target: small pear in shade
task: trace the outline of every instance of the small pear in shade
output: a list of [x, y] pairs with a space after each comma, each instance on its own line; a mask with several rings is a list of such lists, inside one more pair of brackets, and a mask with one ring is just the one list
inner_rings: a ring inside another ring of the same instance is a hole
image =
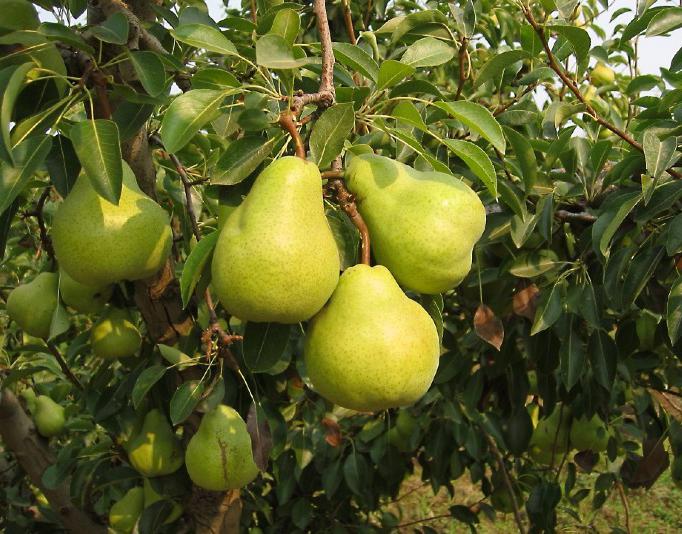
[[11, 291], [7, 300], [6, 309], [9, 316], [27, 333], [33, 336], [45, 339], [49, 337], [52, 320], [58, 301], [58, 294], [59, 274], [45, 272], [37, 275], [32, 281], [18, 286]]
[[112, 295], [113, 289], [113, 285], [108, 285], [101, 287], [94, 287], [80, 283], [71, 278], [64, 270], [60, 270], [60, 275], [59, 288], [62, 299], [65, 304], [75, 310], [82, 313], [94, 313], [100, 311], [106, 304]]
[[91, 328], [90, 341], [93, 352], [96, 356], [106, 359], [112, 359], [129, 357], [135, 355], [141, 344], [141, 337], [137, 328], [132, 322], [129, 313], [124, 309], [113, 308]]
[[404, 294], [389, 271], [382, 266], [357, 265], [346, 270], [341, 277], [338, 285], [329, 302], [309, 323], [304, 350], [306, 370], [314, 389], [321, 395], [334, 403], [346, 408], [368, 412], [409, 405], [420, 399], [429, 389], [438, 367], [440, 352], [439, 337], [433, 320], [423, 308]]
[[142, 427], [138, 434], [131, 439], [126, 446], [130, 463], [138, 472], [147, 477], [154, 477], [171, 474], [178, 470], [183, 465], [183, 454], [180, 442], [165, 416], [157, 408], [149, 411], [145, 417]]
[[131, 534], [144, 508], [144, 495], [143, 488], [139, 487], [133, 487], [120, 499], [111, 506], [109, 513], [109, 525], [115, 534]]
[[43, 436], [48, 438], [60, 435], [63, 432], [65, 424], [65, 409], [48, 396], [44, 395], [40, 395], [36, 397], [33, 413], [34, 421], [39, 433]]

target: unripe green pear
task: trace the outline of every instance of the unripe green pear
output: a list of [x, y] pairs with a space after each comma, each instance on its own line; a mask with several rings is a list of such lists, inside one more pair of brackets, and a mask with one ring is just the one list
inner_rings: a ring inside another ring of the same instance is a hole
[[142, 487], [133, 487], [123, 497], [111, 506], [109, 513], [109, 525], [116, 534], [131, 534], [144, 508], [144, 492]]
[[614, 83], [615, 79], [615, 74], [613, 70], [602, 62], [598, 62], [596, 66], [592, 70], [590, 74], [590, 78], [593, 84], [597, 87], [607, 85]]
[[101, 287], [123, 280], [135, 280], [150, 277], [160, 270], [169, 254], [173, 242], [167, 212], [140, 190], [130, 167], [124, 161], [122, 190], [118, 206], [113, 204], [96, 193], [89, 178], [83, 174], [79, 176], [72, 190], [58, 209], [53, 219], [52, 236], [55, 252], [61, 266], [74, 280], [92, 287]]
[[570, 438], [571, 446], [580, 451], [586, 450], [590, 450], [594, 452], [601, 452], [605, 451], [608, 445], [609, 437], [608, 429], [599, 416], [595, 414], [589, 421], [586, 417], [574, 418], [570, 430]]
[[330, 296], [339, 278], [340, 259], [334, 238], [324, 213], [320, 172], [314, 164], [297, 157], [283, 157], [270, 164], [257, 178], [244, 202], [230, 214], [222, 229], [216, 245], [212, 265], [212, 284], [221, 303], [229, 313], [247, 321], [293, 323], [307, 320], [321, 308]]
[[[146, 508], [158, 501], [164, 498], [155, 490], [150, 480], [146, 478], [144, 480], [144, 507]], [[164, 522], [164, 524], [170, 524], [177, 520], [183, 514], [183, 507], [177, 502], [173, 501], [172, 510]]]
[[62, 269], [60, 275], [59, 287], [61, 296], [65, 304], [82, 313], [94, 313], [100, 311], [108, 301], [112, 294], [113, 290], [113, 286], [109, 285], [102, 287], [94, 287], [86, 285], [76, 281]]
[[183, 463], [183, 454], [179, 440], [164, 415], [158, 409], [153, 409], [146, 414], [142, 428], [138, 434], [129, 441], [127, 448], [129, 461], [136, 470], [147, 477], [153, 477], [171, 474], [179, 469]]
[[58, 274], [45, 272], [39, 274], [30, 282], [17, 286], [9, 295], [6, 306], [7, 313], [25, 332], [33, 336], [45, 339], [49, 337], [52, 318], [58, 303], [58, 288], [59, 278]]
[[237, 411], [225, 405], [220, 405], [203, 416], [199, 428], [188, 444], [185, 455], [185, 462], [188, 473], [195, 485], [211, 491], [223, 491], [240, 488], [252, 481], [259, 472], [253, 458], [251, 438], [245, 423]]
[[473, 247], [484, 231], [486, 218], [484, 206], [474, 191], [456, 177], [440, 172], [421, 172], [390, 158], [374, 155], [361, 155], [353, 158], [347, 168], [346, 183], [349, 190], [355, 195], [358, 208], [368, 226], [373, 251], [378, 263], [387, 267], [401, 286], [422, 293], [432, 294], [444, 292], [459, 284], [470, 270]]
[[34, 412], [37, 398], [34, 389], [28, 388], [21, 391], [20, 395], [24, 400], [26, 404], [27, 409], [32, 413]]
[[368, 412], [409, 405], [420, 399], [430, 387], [438, 367], [440, 351], [439, 338], [434, 322], [423, 308], [404, 294], [389, 271], [382, 266], [355, 265], [344, 272], [329, 302], [309, 323], [304, 350], [306, 370], [314, 389], [325, 398], [345, 408]]
[[106, 359], [110, 359], [123, 358], [135, 355], [141, 344], [141, 337], [137, 327], [133, 324], [127, 310], [113, 308], [91, 329], [90, 340], [93, 352], [97, 356]]
[[396, 420], [395, 426], [401, 436], [408, 439], [410, 438], [417, 424], [417, 420], [409, 411], [405, 409], [400, 409], [398, 413]]
[[534, 430], [530, 443], [531, 455], [533, 453], [546, 459], [547, 455], [551, 459], [552, 452], [558, 453], [562, 453], [567, 450], [569, 445], [570, 421], [570, 410], [566, 407], [556, 406], [553, 412], [547, 417], [539, 420], [537, 425]]
[[39, 395], [36, 399], [33, 415], [36, 428], [41, 435], [48, 438], [61, 434], [64, 428], [65, 422], [64, 408], [49, 397], [44, 395]]

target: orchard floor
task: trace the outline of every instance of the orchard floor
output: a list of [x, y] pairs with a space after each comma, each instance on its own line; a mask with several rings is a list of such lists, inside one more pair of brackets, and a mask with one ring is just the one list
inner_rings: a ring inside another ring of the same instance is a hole
[[[417, 476], [406, 480], [397, 502], [387, 505], [384, 509], [398, 516], [401, 527], [395, 530], [402, 533], [414, 532], [420, 527], [429, 527], [440, 533], [455, 534], [471, 532], [467, 526], [450, 518], [435, 518], [447, 514], [450, 507], [456, 504], [471, 505], [481, 500], [483, 494], [465, 475], [456, 482], [454, 500], [444, 489], [434, 496], [429, 485], [425, 485]], [[632, 533], [682, 533], [682, 489], [676, 488], [667, 470], [648, 492], [640, 489], [627, 491], [630, 514], [630, 525]], [[591, 512], [591, 494], [582, 502], [580, 510], [582, 524], [562, 509], [563, 502], [559, 506], [557, 531], [566, 533], [581, 532], [609, 533], [615, 526], [625, 531], [625, 514], [618, 492], [614, 489], [602, 510]], [[518, 533], [512, 514], [499, 514], [493, 523], [481, 513], [481, 523], [476, 527], [479, 533]], [[578, 486], [589, 487], [594, 484], [594, 477], [584, 474]]]

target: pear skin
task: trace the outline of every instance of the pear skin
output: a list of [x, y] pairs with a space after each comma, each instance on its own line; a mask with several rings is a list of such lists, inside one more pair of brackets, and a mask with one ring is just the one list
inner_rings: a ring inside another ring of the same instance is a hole
[[70, 193], [56, 211], [53, 219], [52, 236], [55, 252], [61, 267], [76, 281], [92, 287], [102, 287], [118, 281], [143, 279], [154, 275], [164, 264], [170, 252], [172, 240], [168, 213], [155, 202], [141, 191], [129, 166], [123, 162], [123, 183], [119, 205], [114, 205], [97, 194], [87, 176], [81, 173]]
[[188, 473], [195, 485], [211, 491], [223, 491], [240, 488], [252, 481], [258, 475], [258, 469], [253, 459], [251, 439], [245, 423], [237, 411], [227, 405], [219, 405], [204, 415], [198, 430], [187, 445], [185, 460]]
[[137, 327], [133, 324], [127, 311], [120, 309], [111, 309], [91, 330], [90, 337], [90, 341], [93, 352], [96, 356], [106, 359], [112, 359], [128, 357], [135, 355], [141, 344], [141, 337]]
[[131, 464], [138, 472], [147, 477], [153, 477], [171, 474], [179, 469], [183, 463], [182, 449], [178, 439], [166, 418], [159, 410], [155, 409], [149, 411], [145, 417], [141, 431], [127, 443], [128, 458]]
[[295, 157], [283, 157], [272, 163], [258, 176], [244, 202], [230, 214], [222, 229], [216, 245], [212, 265], [212, 284], [221, 303], [229, 313], [247, 321], [262, 322], [296, 323], [307, 320], [321, 308], [330, 296], [338, 280], [340, 267], [339, 253], [332, 233], [324, 213], [320, 172], [314, 164]]
[[39, 395], [36, 399], [33, 415], [35, 424], [38, 431], [41, 435], [47, 438], [61, 434], [64, 428], [65, 420], [64, 408], [49, 397], [45, 395]]
[[100, 311], [105, 305], [111, 297], [113, 290], [113, 286], [109, 285], [102, 287], [94, 287], [82, 284], [76, 281], [72, 278], [62, 269], [60, 272], [60, 280], [59, 284], [60, 294], [64, 303], [75, 310], [82, 313], [94, 313]]
[[59, 275], [55, 273], [49, 273], [45, 272], [38, 275], [30, 282], [17, 286], [10, 294], [7, 300], [6, 309], [9, 316], [27, 333], [33, 336], [45, 339], [49, 337], [52, 318], [58, 303], [58, 293]]
[[578, 418], [574, 418], [570, 430], [570, 440], [572, 447], [580, 451], [586, 450], [590, 450], [594, 452], [602, 452], [607, 449], [609, 438], [609, 433], [605, 424], [597, 414], [594, 414], [591, 420], [584, 416]]
[[304, 351], [307, 374], [315, 390], [325, 398], [345, 408], [368, 412], [409, 405], [420, 399], [430, 387], [438, 367], [440, 352], [439, 338], [434, 322], [423, 308], [404, 294], [389, 271], [382, 266], [355, 265], [344, 272], [329, 302], [309, 324]]
[[596, 66], [592, 70], [590, 74], [590, 78], [593, 84], [598, 87], [611, 84], [615, 82], [615, 74], [612, 69], [602, 62], [598, 62]]
[[355, 196], [358, 208], [368, 227], [373, 251], [377, 262], [387, 267], [401, 286], [414, 291], [427, 294], [442, 293], [459, 284], [471, 269], [472, 248], [484, 232], [486, 219], [485, 208], [474, 191], [454, 176], [438, 172], [422, 172], [389, 158], [371, 154], [354, 157], [346, 169], [346, 185]]
[[143, 488], [139, 487], [133, 487], [123, 497], [111, 506], [109, 513], [109, 525], [115, 534], [131, 534], [144, 508], [144, 495]]

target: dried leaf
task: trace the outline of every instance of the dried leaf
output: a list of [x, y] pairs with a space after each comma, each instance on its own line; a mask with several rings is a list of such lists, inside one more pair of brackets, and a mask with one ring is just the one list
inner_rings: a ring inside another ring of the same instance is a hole
[[482, 339], [494, 347], [499, 351], [504, 339], [504, 328], [501, 320], [495, 316], [494, 312], [487, 305], [481, 304], [477, 309], [474, 318], [474, 328], [477, 335]]
[[682, 398], [653, 389], [649, 388], [648, 391], [651, 396], [661, 409], [676, 420], [682, 423]]
[[579, 468], [584, 472], [591, 473], [593, 469], [597, 464], [599, 460], [599, 454], [594, 452], [590, 450], [586, 450], [578, 452], [574, 456], [574, 461]]
[[516, 293], [513, 298], [513, 310], [515, 314], [526, 318], [533, 322], [535, 316], [537, 305], [537, 301], [540, 293], [538, 287], [534, 284], [532, 284]]
[[652, 437], [645, 440], [643, 444], [644, 456], [634, 455], [630, 455], [623, 463], [620, 472], [622, 478], [625, 485], [631, 488], [645, 487], [647, 489], [651, 487], [669, 465], [669, 457], [663, 445], [663, 439]]
[[329, 445], [333, 447], [337, 447], [341, 445], [342, 439], [340, 427], [336, 421], [330, 418], [326, 417], [322, 420], [322, 424], [325, 428], [325, 440]]
[[249, 409], [247, 420], [247, 430], [250, 435], [252, 444], [252, 451], [255, 463], [261, 471], [265, 471], [267, 467], [269, 455], [272, 448], [272, 440], [271, 431], [267, 419], [262, 411], [258, 409], [254, 402]]

